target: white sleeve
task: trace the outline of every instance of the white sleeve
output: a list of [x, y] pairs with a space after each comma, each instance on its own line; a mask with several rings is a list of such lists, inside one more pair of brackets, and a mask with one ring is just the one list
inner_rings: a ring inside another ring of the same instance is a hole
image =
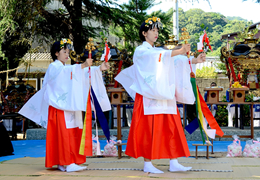
[[133, 61], [134, 59], [134, 64], [135, 68], [134, 72], [135, 76], [134, 78], [134, 82], [130, 88], [134, 91], [142, 95], [147, 98], [164, 100], [169, 99], [174, 99], [175, 93], [175, 87], [174, 80], [172, 80], [174, 76], [174, 65], [173, 58], [171, 58], [171, 51], [167, 50], [152, 48], [154, 49], [149, 49], [141, 47], [135, 51]]
[[80, 111], [78, 110], [84, 111], [87, 96], [83, 93], [84, 71], [85, 70], [81, 69], [81, 65], [79, 64], [75, 64], [77, 65], [61, 66], [50, 66], [48, 77], [49, 77], [47, 82], [46, 83], [46, 90], [44, 96], [45, 101], [50, 105], [58, 109], [70, 111]]
[[[102, 73], [101, 69], [100, 71], [100, 66], [92, 66], [91, 69], [91, 87], [92, 87], [94, 92], [101, 107], [102, 111], [106, 111], [111, 110], [111, 106], [107, 93], [103, 78]], [[85, 79], [86, 87], [90, 86], [89, 85], [89, 72], [88, 68], [85, 68]]]
[[124, 88], [127, 92], [132, 98], [134, 101], [136, 93], [136, 92], [131, 89], [130, 87], [134, 82], [134, 78], [135, 76], [134, 71], [135, 73], [135, 69], [134, 65], [131, 66], [121, 71], [115, 78], [115, 80], [119, 82]]
[[174, 56], [175, 70], [176, 74], [175, 78], [176, 92], [175, 90], [176, 96], [176, 100], [181, 103], [189, 104], [193, 104], [195, 100], [194, 94], [192, 88], [192, 86], [190, 80], [191, 66], [190, 68], [189, 60], [186, 56], [180, 55], [176, 56]]

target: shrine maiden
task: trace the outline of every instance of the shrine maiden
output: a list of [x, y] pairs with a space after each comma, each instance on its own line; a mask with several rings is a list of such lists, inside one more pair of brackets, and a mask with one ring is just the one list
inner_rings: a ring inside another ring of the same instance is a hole
[[[82, 112], [86, 110], [87, 101], [90, 83], [89, 80], [89, 68], [85, 68], [92, 65], [93, 60], [89, 58], [83, 64], [67, 65], [65, 64], [69, 57], [69, 51], [73, 45], [70, 39], [63, 39], [54, 43], [51, 49], [51, 55], [54, 61], [54, 62], [50, 64], [44, 78], [42, 89], [35, 94], [23, 107], [19, 112], [19, 113], [47, 129], [46, 146], [46, 160], [45, 165], [48, 169], [58, 164], [58, 170], [70, 172], [86, 169], [86, 167], [77, 165], [86, 162], [86, 156], [80, 155], [79, 151], [83, 125]], [[96, 95], [102, 109], [104, 111], [110, 110], [111, 107], [102, 78], [102, 71], [109, 69], [109, 64], [104, 62], [100, 67], [91, 67], [91, 85]], [[89, 143], [88, 147], [92, 149], [92, 141], [90, 138]]]
[[[132, 120], [125, 153], [133, 158], [144, 157], [144, 172], [157, 173], [164, 173], [152, 165], [151, 160], [158, 159], [170, 159], [169, 171], [173, 172], [178, 171], [186, 171], [191, 169], [191, 167], [185, 167], [179, 164], [176, 158], [185, 156], [186, 157], [190, 156], [189, 150], [183, 129], [179, 113], [176, 105], [176, 101], [187, 104], [193, 104], [195, 100], [190, 81], [190, 76], [191, 68], [189, 64], [189, 59], [185, 56], [178, 56], [185, 54], [190, 51], [190, 44], [184, 44], [181, 49], [173, 50], [166, 50], [162, 48], [157, 48], [153, 46], [157, 39], [159, 34], [159, 29], [163, 27], [159, 18], [154, 17], [146, 20], [141, 26], [139, 32], [139, 36], [143, 43], [137, 47], [134, 53], [132, 66], [122, 71], [115, 79], [124, 86], [127, 91], [135, 100]], [[205, 54], [201, 54], [198, 58], [191, 58], [193, 72], [195, 72], [195, 64], [199, 62], [205, 61]]]

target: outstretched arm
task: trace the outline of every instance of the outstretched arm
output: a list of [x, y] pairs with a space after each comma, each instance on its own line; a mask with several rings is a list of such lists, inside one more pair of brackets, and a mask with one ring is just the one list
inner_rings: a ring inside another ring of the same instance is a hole
[[199, 54], [200, 55], [196, 58], [193, 58], [192, 60], [192, 64], [202, 63], [206, 61], [206, 54], [204, 53], [203, 53]]
[[93, 59], [89, 58], [88, 59], [87, 58], [85, 62], [81, 64], [81, 69], [91, 66], [93, 62]]
[[107, 70], [111, 67], [110, 66], [108, 62], [103, 62], [100, 66], [100, 70], [103, 71]]
[[171, 53], [171, 57], [179, 55], [183, 55], [190, 51], [190, 44], [183, 44], [180, 49], [173, 49]]

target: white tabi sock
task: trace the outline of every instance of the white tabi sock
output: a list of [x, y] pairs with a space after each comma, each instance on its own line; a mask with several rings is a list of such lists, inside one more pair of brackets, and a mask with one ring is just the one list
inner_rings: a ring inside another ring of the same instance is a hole
[[174, 160], [170, 160], [170, 166], [169, 170], [170, 172], [183, 171], [187, 171], [193, 168], [191, 167], [185, 167], [178, 163], [177, 159], [172, 159]]
[[64, 172], [65, 170], [66, 172], [66, 167], [59, 165], [58, 164], [58, 168], [59, 170]]
[[151, 162], [144, 162], [144, 167], [143, 171], [146, 172], [157, 174], [161, 173], [165, 173], [164, 172], [154, 167]]
[[79, 171], [87, 169], [87, 167], [85, 166], [81, 166], [75, 164], [75, 163], [71, 163], [73, 164], [68, 165], [66, 169], [67, 172], [72, 172]]

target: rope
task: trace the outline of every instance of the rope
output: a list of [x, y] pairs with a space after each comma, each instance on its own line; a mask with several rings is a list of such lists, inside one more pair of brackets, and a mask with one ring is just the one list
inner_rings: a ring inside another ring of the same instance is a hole
[[29, 65], [31, 66], [41, 68], [48, 69], [48, 67], [44, 67], [33, 65]]
[[[141, 161], [100, 161], [96, 162], [90, 162], [93, 163], [122, 163], [129, 162], [140, 163], [144, 163]], [[197, 164], [226, 164], [229, 162], [180, 162], [178, 163], [182, 163]]]
[[88, 168], [85, 170], [109, 170], [107, 171], [112, 170], [130, 170], [143, 171], [143, 169], [133, 168]]
[[[25, 68], [25, 66], [19, 66], [19, 67], [12, 69], [8, 70], [0, 71], [0, 75], [2, 73], [5, 73], [17, 70], [21, 68]], [[41, 68], [47, 69], [49, 67], [42, 67], [34, 65], [29, 65], [31, 66]]]
[[[143, 169], [133, 168], [88, 168], [85, 170], [105, 170], [109, 171], [118, 170], [130, 170], [143, 171]], [[198, 172], [204, 171], [209, 172], [233, 172], [233, 170], [217, 170], [201, 169], [192, 169], [187, 171]]]
[[0, 71], [0, 75], [2, 73], [5, 73], [17, 70], [17, 69], [21, 68], [21, 66], [10, 70]]
[[[108, 171], [121, 170], [128, 170], [139, 171], [143, 171], [143, 169], [135, 168], [88, 168], [85, 170], [104, 170]], [[199, 172], [203, 171], [208, 172], [233, 172], [233, 170], [218, 170], [202, 169], [190, 169], [192, 170], [188, 170], [194, 172]], [[93, 163], [122, 163], [129, 162], [140, 163], [144, 163], [141, 161], [102, 161], [98, 162], [90, 162]], [[179, 162], [182, 163], [199, 164], [226, 164], [229, 162]], [[169, 166], [167, 165], [161, 164], [157, 164], [157, 165], [162, 166]]]

